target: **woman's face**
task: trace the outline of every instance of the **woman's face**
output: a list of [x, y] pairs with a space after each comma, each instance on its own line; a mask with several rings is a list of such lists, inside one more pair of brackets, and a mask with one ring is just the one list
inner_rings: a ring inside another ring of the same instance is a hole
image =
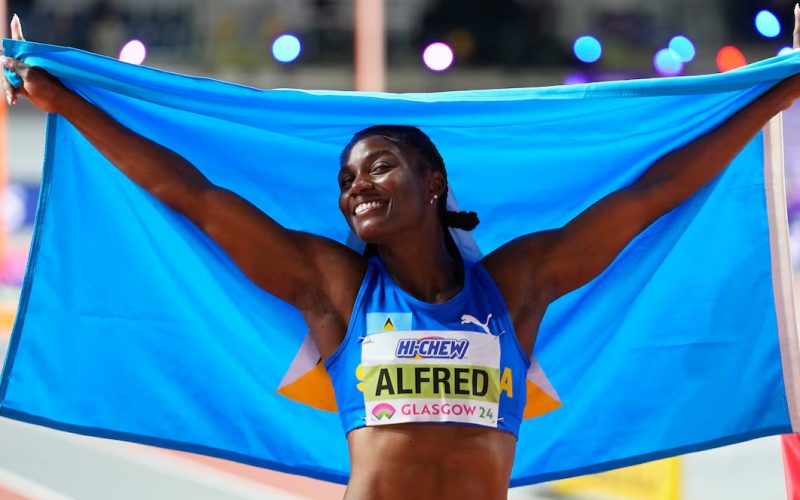
[[416, 153], [411, 152], [380, 136], [370, 136], [354, 144], [341, 167], [338, 178], [340, 189], [339, 206], [350, 227], [359, 238], [368, 243], [382, 243], [394, 235], [420, 228], [425, 216], [436, 209], [428, 202], [434, 193], [431, 188], [431, 175], [423, 173], [416, 163]]

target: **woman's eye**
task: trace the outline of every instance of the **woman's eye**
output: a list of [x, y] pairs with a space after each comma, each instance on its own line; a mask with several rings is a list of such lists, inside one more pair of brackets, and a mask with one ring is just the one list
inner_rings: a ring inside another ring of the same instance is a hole
[[384, 163], [378, 163], [373, 166], [370, 172], [374, 174], [378, 173], [382, 173], [388, 170], [389, 169], [389, 165]]
[[348, 188], [352, 183], [353, 179], [353, 178], [349, 176], [347, 177], [341, 178], [339, 181], [340, 188], [343, 190]]

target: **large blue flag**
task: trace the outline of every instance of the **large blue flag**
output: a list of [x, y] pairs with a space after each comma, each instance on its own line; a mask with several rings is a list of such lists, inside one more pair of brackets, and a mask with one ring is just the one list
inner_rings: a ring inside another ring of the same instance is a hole
[[[330, 401], [330, 388], [299, 312], [251, 284], [215, 244], [184, 219], [123, 177], [61, 116], [49, 116], [43, 179], [31, 253], [12, 340], [0, 383], [0, 415], [65, 430], [198, 452], [338, 482], [348, 480], [347, 444]], [[521, 234], [560, 227], [603, 196], [632, 182], [656, 159], [712, 129], [782, 79], [800, 71], [800, 54], [791, 54], [718, 75], [542, 88], [418, 94], [374, 94], [324, 91], [260, 90], [138, 67], [72, 49], [5, 40], [6, 53], [46, 69], [127, 126], [188, 158], [211, 180], [244, 196], [281, 224], [347, 242], [350, 232], [338, 209], [338, 155], [353, 133], [372, 124], [409, 124], [421, 127], [437, 143], [447, 164], [454, 203], [479, 213], [482, 223], [471, 235], [458, 234], [464, 252], [487, 253]], [[800, 429], [800, 367], [788, 252], [779, 121], [773, 121], [713, 183], [637, 237], [601, 276], [553, 304], [547, 311], [534, 352], [539, 362], [529, 374], [530, 399], [520, 434], [512, 486], [569, 476]]]

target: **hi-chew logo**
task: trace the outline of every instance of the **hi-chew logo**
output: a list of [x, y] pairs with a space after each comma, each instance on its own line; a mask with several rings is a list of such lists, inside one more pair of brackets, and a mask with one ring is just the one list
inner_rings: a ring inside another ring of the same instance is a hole
[[469, 345], [469, 341], [465, 339], [451, 339], [439, 337], [427, 337], [418, 339], [399, 339], [394, 356], [398, 358], [428, 358], [451, 359], [463, 359]]

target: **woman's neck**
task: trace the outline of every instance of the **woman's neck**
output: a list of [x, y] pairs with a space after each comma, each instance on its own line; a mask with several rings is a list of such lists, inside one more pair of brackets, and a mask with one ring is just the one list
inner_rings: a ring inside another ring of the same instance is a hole
[[444, 233], [440, 231], [433, 245], [426, 241], [425, 245], [411, 239], [389, 246], [378, 246], [377, 252], [387, 270], [396, 283], [407, 292], [419, 300], [432, 303], [440, 303], [449, 300], [461, 290], [464, 281], [463, 266], [459, 257], [451, 255], [447, 250]]

